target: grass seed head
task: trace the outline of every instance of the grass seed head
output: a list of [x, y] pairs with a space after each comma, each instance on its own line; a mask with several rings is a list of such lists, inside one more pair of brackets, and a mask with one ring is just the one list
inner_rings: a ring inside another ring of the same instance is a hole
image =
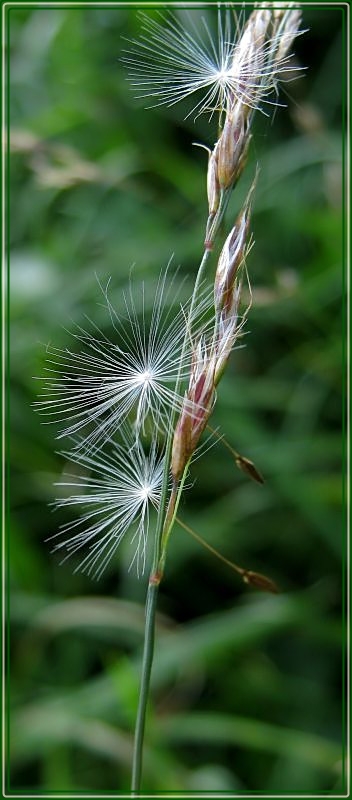
[[188, 30], [175, 14], [166, 14], [159, 12], [159, 21], [144, 13], [140, 14], [141, 24], [140, 38], [131, 40], [122, 59], [127, 68], [131, 84], [138, 92], [138, 97], [151, 101], [149, 107], [164, 105], [170, 106], [194, 96], [198, 96], [186, 117], [207, 114], [211, 119], [214, 114], [226, 115], [233, 111], [236, 104], [240, 103], [243, 107], [244, 119], [249, 118], [253, 110], [262, 110], [262, 103], [271, 103], [268, 96], [276, 91], [281, 67], [294, 71], [287, 54], [295, 37], [299, 32], [300, 14], [288, 4], [281, 16], [276, 4], [261, 3], [254, 10], [240, 33], [241, 24], [230, 4], [225, 7], [218, 6], [216, 32], [211, 30], [205, 17], [200, 16], [200, 24], [196, 27], [190, 16]]
[[220, 189], [225, 190], [231, 188], [238, 180], [243, 170], [246, 160], [250, 137], [246, 116], [243, 111], [243, 107], [241, 103], [237, 103], [229, 112], [226, 117], [223, 129], [217, 145], [216, 156], [217, 154], [217, 178]]
[[251, 213], [252, 198], [256, 182], [255, 177], [244, 204], [231, 231], [226, 240], [221, 251], [217, 266], [214, 285], [214, 298], [215, 308], [218, 314], [222, 311], [229, 313], [233, 304], [233, 294], [235, 281], [240, 265], [244, 262], [248, 249], [248, 236]]
[[132, 430], [124, 426], [120, 433], [120, 441], [108, 452], [104, 450], [93, 451], [89, 454], [79, 450], [72, 453], [64, 453], [74, 468], [74, 474], [57, 484], [64, 495], [56, 504], [56, 508], [75, 507], [81, 515], [75, 520], [64, 524], [53, 538], [58, 540], [53, 549], [67, 552], [64, 560], [82, 550], [86, 553], [76, 569], [98, 578], [114, 556], [121, 542], [128, 536], [133, 552], [129, 568], [135, 565], [138, 575], [143, 574], [145, 568], [149, 527], [150, 507], [158, 507], [161, 491], [163, 468], [163, 460], [159, 453], [156, 438], [152, 440], [148, 454], [136, 438]]
[[215, 402], [215, 387], [214, 380], [215, 362], [210, 350], [201, 338], [194, 352], [193, 363], [190, 376], [189, 386], [184, 399], [183, 405], [173, 438], [171, 469], [172, 476], [175, 481], [179, 480], [186, 466], [196, 449], [200, 438], [206, 426]]
[[[45, 375], [42, 379], [43, 390], [36, 405], [47, 422], [61, 423], [58, 437], [76, 437], [80, 447], [87, 450], [100, 446], [116, 433], [128, 418], [134, 423], [136, 434], [144, 433], [148, 419], [161, 434], [168, 430], [170, 410], [181, 408], [183, 397], [175, 391], [178, 374], [187, 381], [192, 359], [190, 348], [184, 352], [185, 320], [188, 306], [182, 307], [177, 302], [177, 291], [171, 282], [167, 287], [165, 274], [160, 279], [152, 304], [149, 321], [145, 301], [145, 290], [143, 285], [138, 302], [141, 308], [137, 311], [137, 298], [132, 292], [124, 298], [124, 311], [119, 315], [111, 302], [107, 288], [103, 290], [110, 330], [108, 336], [92, 322], [88, 330], [78, 326], [72, 335], [77, 349], [48, 347]], [[200, 301], [191, 317], [195, 331], [201, 329], [209, 298]]]

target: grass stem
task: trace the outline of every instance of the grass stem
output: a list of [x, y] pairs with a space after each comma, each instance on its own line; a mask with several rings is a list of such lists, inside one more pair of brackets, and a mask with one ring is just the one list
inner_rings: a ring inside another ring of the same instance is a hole
[[[131, 790], [132, 797], [140, 795], [146, 714], [148, 701], [154, 648], [156, 608], [159, 588], [166, 556], [166, 545], [174, 523], [180, 496], [178, 492], [175, 510], [170, 526], [164, 531], [167, 510], [166, 506], [169, 484], [170, 466], [173, 438], [177, 412], [175, 408], [170, 415], [169, 431], [166, 446], [162, 490], [155, 536], [153, 563], [149, 580], [146, 602], [146, 616], [140, 689], [134, 739]], [[189, 313], [190, 324], [185, 336], [182, 353], [180, 371], [176, 382], [175, 393], [179, 392], [183, 358], [185, 354], [192, 328], [192, 318], [200, 290], [206, 266], [211, 253], [211, 249], [205, 248], [196, 278]], [[220, 204], [216, 216], [213, 221], [211, 230], [213, 242], [218, 231], [228, 203], [230, 192], [221, 192]], [[186, 477], [189, 464], [187, 464], [180, 483], [181, 491]]]
[[155, 635], [155, 629], [156, 607], [158, 594], [159, 582], [155, 580], [153, 581], [151, 576], [148, 586], [146, 605], [146, 613], [144, 643], [143, 657], [138, 708], [135, 729], [134, 747], [132, 773], [131, 788], [131, 795], [135, 797], [140, 794], [145, 723], [149, 692], [151, 671], [152, 667]]

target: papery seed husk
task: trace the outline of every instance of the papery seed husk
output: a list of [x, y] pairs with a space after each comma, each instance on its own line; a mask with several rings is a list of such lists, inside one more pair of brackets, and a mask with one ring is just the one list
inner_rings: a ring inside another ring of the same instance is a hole
[[253, 480], [258, 483], [263, 484], [265, 482], [263, 477], [252, 461], [247, 458], [242, 456], [238, 454], [235, 459], [237, 466]]
[[219, 208], [220, 196], [220, 190], [217, 171], [218, 169], [216, 147], [210, 155], [208, 164], [207, 181], [207, 190], [209, 209], [209, 214], [214, 215]]
[[191, 418], [185, 404], [184, 406], [176, 426], [173, 438], [172, 449], [171, 463], [170, 467], [172, 476], [175, 481], [179, 480], [183, 473], [190, 456], [191, 448], [190, 442], [191, 432]]
[[218, 168], [217, 172], [220, 189], [226, 190], [232, 187], [234, 183], [239, 178], [245, 163], [244, 157], [247, 149], [247, 140], [249, 133], [247, 129], [245, 108], [242, 103], [237, 103], [234, 109], [230, 111], [225, 120], [224, 126], [219, 140], [217, 144], [217, 158]]
[[255, 587], [262, 591], [271, 593], [276, 594], [281, 593], [276, 583], [263, 574], [252, 571], [246, 571], [243, 577], [243, 581], [247, 584]]

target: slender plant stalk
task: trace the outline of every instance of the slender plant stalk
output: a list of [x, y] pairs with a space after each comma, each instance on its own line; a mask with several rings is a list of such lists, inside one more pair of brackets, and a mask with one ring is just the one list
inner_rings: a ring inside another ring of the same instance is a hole
[[217, 550], [213, 547], [194, 531], [190, 526], [185, 523], [178, 517], [176, 517], [176, 522], [187, 532], [200, 544], [217, 558], [233, 570], [242, 577], [248, 572], [248, 571], [238, 565], [234, 562], [228, 559], [224, 556]]
[[[149, 578], [146, 602], [146, 612], [143, 653], [138, 706], [135, 729], [131, 787], [131, 796], [138, 796], [140, 792], [146, 715], [149, 694], [151, 673], [153, 658], [155, 635], [156, 609], [159, 585], [162, 577], [160, 570], [161, 546], [164, 529], [164, 524], [168, 487], [173, 433], [176, 417], [176, 410], [173, 410], [169, 430], [166, 448], [162, 491], [154, 543], [153, 561]], [[198, 293], [204, 271], [210, 252], [209, 250], [205, 250], [197, 275], [195, 287]], [[194, 308], [195, 298], [195, 292], [194, 292], [191, 305], [190, 316]], [[185, 351], [187, 342], [185, 336], [183, 351]], [[176, 392], [180, 382], [180, 375], [177, 381]]]
[[[176, 517], [177, 509], [189, 464], [185, 469], [179, 484], [176, 488], [175, 506], [170, 523], [165, 531], [165, 523], [167, 512], [166, 506], [168, 490], [172, 444], [177, 410], [173, 409], [171, 417], [166, 447], [162, 490], [154, 543], [153, 561], [149, 578], [146, 602], [146, 611], [144, 641], [138, 706], [135, 729], [132, 770], [131, 791], [132, 796], [138, 796], [140, 792], [142, 770], [144, 735], [155, 639], [156, 607], [159, 587], [162, 577], [166, 553], [166, 546]], [[206, 266], [212, 250], [206, 246], [196, 277], [189, 313], [189, 318], [191, 322], [194, 308], [198, 297]], [[231, 191], [221, 192], [219, 208], [212, 224], [212, 241], [214, 241], [227, 207]], [[180, 364], [180, 371], [174, 392], [178, 392], [181, 379], [180, 376], [183, 359], [189, 339], [189, 330], [185, 336]]]
[[155, 620], [159, 583], [154, 583], [150, 580], [148, 586], [146, 605], [146, 615], [143, 657], [138, 707], [135, 729], [134, 749], [133, 758], [131, 786], [131, 792], [132, 796], [138, 796], [140, 791], [142, 768], [143, 747], [146, 715], [149, 692], [151, 671], [152, 667], [155, 635]]
[[[190, 462], [213, 409], [217, 387], [238, 333], [237, 320], [242, 282], [242, 270], [245, 260], [250, 208], [248, 200], [225, 242], [219, 258], [214, 285], [214, 303], [215, 319], [212, 346], [192, 365], [185, 400], [176, 425], [177, 409], [173, 409], [170, 415], [163, 473], [162, 489], [154, 542], [153, 562], [147, 591], [145, 633], [140, 691], [135, 734], [132, 779], [132, 796], [140, 794], [144, 734], [154, 648], [156, 612], [158, 589], [163, 575], [168, 541], [173, 527]], [[276, 86], [276, 73], [286, 61], [286, 54], [297, 31], [300, 14], [288, 8], [276, 11], [274, 17], [265, 3], [251, 13], [238, 48], [231, 53], [231, 65], [227, 64], [228, 79], [220, 85], [217, 103], [225, 118], [217, 143], [209, 156], [207, 178], [209, 213], [206, 227], [205, 248], [195, 282], [182, 350], [180, 366], [175, 389], [176, 394], [180, 390], [183, 364], [188, 344], [192, 342], [193, 312], [197, 302], [206, 266], [228, 204], [231, 193], [245, 166], [251, 135], [250, 130], [254, 109], [260, 106], [261, 92], [264, 96]], [[268, 591], [277, 591], [276, 586], [266, 577], [231, 564], [246, 582]], [[254, 479], [262, 482], [261, 476], [249, 460], [232, 451], [237, 464]], [[243, 47], [247, 48], [255, 69], [258, 62], [260, 67], [257, 79], [246, 77], [246, 62], [243, 63]], [[172, 25], [172, 47], [178, 35], [178, 28]], [[156, 39], [160, 51], [159, 40], [153, 23], [150, 37]], [[135, 58], [132, 52], [132, 69], [135, 70]], [[241, 76], [240, 81], [233, 81], [236, 74]], [[170, 474], [172, 478], [171, 494], [169, 492]], [[193, 54], [197, 57], [198, 45]], [[199, 415], [192, 413], [195, 407]]]
[[[209, 154], [206, 185], [208, 209], [204, 246], [185, 323], [180, 309], [173, 320], [161, 310], [167, 272], [158, 285], [149, 334], [139, 322], [133, 298], [125, 303], [130, 332], [111, 305], [107, 288], [102, 288], [113, 329], [119, 322], [122, 335], [130, 345], [130, 354], [116, 346], [93, 324], [99, 340], [78, 325], [74, 337], [86, 347], [78, 354], [53, 348], [47, 350], [50, 356], [40, 408], [62, 420], [67, 417], [59, 435], [74, 439], [73, 451], [64, 453], [80, 470], [60, 485], [76, 489], [57, 503], [58, 507], [76, 505], [84, 507], [80, 521], [62, 525], [60, 533], [74, 532], [56, 544], [54, 549], [66, 548], [68, 558], [88, 542], [88, 551], [80, 565], [81, 570], [100, 576], [124, 536], [130, 531], [138, 546], [130, 566], [135, 562], [138, 574], [144, 571], [150, 504], [158, 507], [151, 568], [146, 596], [145, 629], [139, 697], [134, 741], [131, 796], [140, 795], [144, 739], [154, 648], [158, 591], [163, 576], [169, 539], [174, 526], [189, 467], [215, 406], [218, 385], [249, 311], [239, 316], [243, 278], [247, 275], [246, 258], [252, 243], [248, 240], [254, 179], [246, 200], [222, 245], [214, 276], [212, 318], [203, 317], [202, 284], [209, 259], [218, 238], [229, 200], [246, 164], [253, 114], [276, 88], [281, 70], [290, 70], [288, 51], [299, 30], [300, 12], [289, 4], [265, 3], [256, 4], [237, 43], [228, 41], [232, 9], [227, 9], [224, 25], [218, 8], [218, 47], [206, 26], [208, 46], [197, 41], [172, 17], [161, 24], [146, 17], [140, 42], [132, 40], [132, 47], [124, 58], [145, 97], [161, 94], [160, 104], [173, 103], [201, 88], [206, 90], [204, 101], [195, 105], [195, 114], [219, 112], [218, 140]], [[245, 582], [265, 591], [278, 591], [274, 583], [261, 574], [246, 570], [221, 556], [186, 525], [182, 526], [240, 575]], [[226, 444], [238, 467], [259, 484], [264, 480], [253, 463]], [[155, 428], [147, 457], [143, 442], [145, 420], [150, 412]], [[112, 445], [114, 432], [119, 430], [119, 440], [109, 454], [103, 452], [107, 441]], [[158, 436], [167, 427], [164, 458]], [[157, 61], [148, 86], [147, 73], [153, 65], [154, 49]], [[128, 418], [134, 408], [136, 413], [134, 424]], [[174, 362], [180, 358], [176, 381]], [[93, 475], [87, 479], [82, 474], [82, 468]], [[157, 322], [162, 322], [157, 336]], [[166, 332], [169, 339], [163, 347]], [[171, 380], [174, 390], [167, 388]]]
[[186, 524], [178, 517], [176, 517], [176, 522], [186, 531], [200, 544], [222, 562], [238, 574], [240, 575], [245, 584], [249, 584], [263, 591], [275, 594], [279, 593], [279, 589], [276, 583], [265, 575], [247, 569], [226, 558], [194, 531], [191, 527]]

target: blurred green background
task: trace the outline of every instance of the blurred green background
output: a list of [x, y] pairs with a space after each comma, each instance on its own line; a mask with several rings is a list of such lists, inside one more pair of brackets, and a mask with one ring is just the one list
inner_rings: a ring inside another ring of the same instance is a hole
[[[343, 763], [343, 602], [345, 525], [342, 502], [343, 424], [341, 408], [344, 319], [342, 249], [342, 109], [345, 41], [342, 6], [304, 6], [304, 27], [310, 30], [295, 43], [296, 61], [309, 69], [281, 95], [288, 107], [278, 109], [273, 119], [258, 115], [249, 163], [232, 200], [228, 221], [237, 213], [258, 161], [261, 165], [253, 217], [254, 246], [248, 261], [254, 298], [244, 348], [237, 350], [222, 381], [213, 421], [232, 445], [254, 461], [266, 478], [261, 487], [236, 470], [226, 449], [216, 445], [193, 465], [192, 484], [181, 509], [183, 519], [229, 559], [271, 576], [283, 588], [279, 596], [267, 596], [250, 589], [178, 527], [173, 533], [159, 603], [159, 620], [145, 758], [144, 790], [257, 792], [266, 794], [340, 792], [345, 786]], [[52, 425], [42, 425], [32, 406], [45, 362], [45, 345], [73, 346], [67, 330], [87, 314], [111, 334], [97, 281], [111, 277], [111, 301], [118, 307], [134, 263], [134, 280], [154, 281], [171, 256], [192, 284], [201, 253], [206, 215], [206, 153], [191, 143], [215, 144], [216, 126], [205, 118], [183, 120], [187, 106], [146, 110], [135, 100], [119, 60], [126, 38], [139, 35], [136, 8], [101, 7], [15, 8], [9, 9], [10, 129], [11, 471], [12, 517], [9, 543], [10, 707], [9, 791], [128, 792], [142, 642], [146, 582], [128, 572], [129, 552], [121, 552], [98, 583], [74, 571], [71, 561], [62, 566], [43, 541], [70, 517], [69, 510], [54, 513], [49, 504], [58, 492], [52, 487], [65, 468]], [[212, 25], [214, 9], [192, 10], [197, 25], [202, 13]]]

